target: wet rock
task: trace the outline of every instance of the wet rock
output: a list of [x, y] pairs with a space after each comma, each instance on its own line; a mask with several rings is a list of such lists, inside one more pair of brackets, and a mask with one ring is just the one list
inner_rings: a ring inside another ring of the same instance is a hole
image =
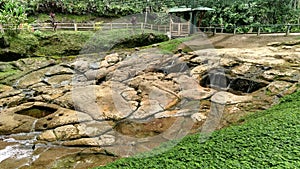
[[[5, 85], [0, 85], [0, 94], [2, 95], [2, 93], [12, 91], [13, 93], [13, 88], [11, 86]], [[4, 98], [2, 97], [4, 96], [0, 96], [0, 98]]]
[[271, 83], [266, 87], [266, 88], [269, 93], [267, 94], [270, 95], [274, 95], [280, 93], [285, 93], [285, 91], [286, 91], [293, 86], [293, 83], [291, 83], [284, 81], [276, 81]]
[[87, 73], [86, 71], [84, 75], [86, 76], [87, 80], [95, 80], [99, 81], [96, 83], [100, 84], [100, 81], [105, 81], [106, 76], [108, 76], [108, 74], [114, 71], [114, 68], [110, 67], [111, 68], [101, 68], [97, 70], [88, 70]]
[[0, 72], [4, 72], [13, 70], [14, 68], [14, 66], [9, 63], [4, 62], [0, 62]]
[[76, 62], [71, 63], [71, 67], [80, 72], [87, 72], [85, 71], [89, 70], [89, 62], [84, 60], [78, 59], [80, 60], [74, 61]]
[[160, 104], [158, 101], [154, 100], [146, 100], [146, 99], [141, 102], [140, 107], [137, 111], [133, 112], [131, 116], [128, 118], [133, 119], [143, 119], [153, 115], [164, 110], [164, 109]]
[[46, 82], [53, 86], [53, 87], [57, 87], [69, 85], [72, 81], [73, 75], [57, 75], [47, 78]]
[[45, 113], [45, 115], [48, 115], [45, 109], [50, 109], [54, 111], [59, 107], [55, 105], [54, 105], [36, 102], [32, 103], [27, 103], [20, 105], [17, 107], [9, 108], [0, 113], [0, 133], [5, 134], [15, 133], [22, 132], [28, 132], [33, 131], [37, 128], [36, 125], [35, 121], [41, 116]]
[[71, 74], [71, 75], [75, 73], [73, 70], [68, 67], [64, 67], [60, 65], [55, 65], [57, 66], [52, 66], [45, 74], [45, 76], [51, 76], [60, 75]]
[[211, 101], [216, 103], [223, 104], [234, 104], [243, 102], [247, 102], [251, 101], [252, 97], [253, 96], [241, 96], [235, 95], [231, 93], [225, 92], [218, 92], [212, 96]]
[[283, 68], [284, 69], [277, 70], [279, 69], [272, 69], [264, 72], [262, 75], [265, 79], [270, 81], [279, 80], [283, 80], [291, 82], [298, 82], [300, 78], [298, 70], [295, 70]]
[[282, 49], [289, 50], [294, 48], [291, 46], [282, 46]]
[[99, 69], [101, 66], [99, 62], [93, 62], [89, 64], [89, 68], [93, 70]]
[[101, 135], [113, 129], [113, 123], [109, 121], [100, 121], [102, 122], [96, 121], [91, 121], [89, 122], [83, 122], [79, 124], [77, 124], [73, 125], [77, 128], [78, 132], [78, 134], [82, 137], [93, 137]]
[[25, 59], [20, 59], [16, 61], [12, 62], [12, 66], [13, 65], [18, 69], [24, 72], [33, 72], [42, 69], [48, 68], [55, 65], [56, 63], [56, 61], [52, 59], [42, 58], [23, 58]]
[[70, 124], [74, 124], [87, 121], [91, 121], [92, 119], [89, 115], [77, 111], [61, 108], [59, 108], [56, 112], [38, 120], [36, 124], [36, 129], [39, 130], [51, 129], [56, 128], [56, 127]]
[[110, 65], [112, 65], [120, 61], [119, 54], [117, 53], [113, 53], [115, 54], [112, 54], [105, 56], [105, 61]]
[[16, 83], [15, 87], [20, 88], [27, 88], [42, 81], [43, 78], [44, 80], [44, 74], [48, 71], [47, 67], [46, 69], [42, 69], [37, 71], [35, 71], [20, 78]]
[[266, 45], [268, 46], [272, 46], [276, 47], [282, 45], [282, 43], [280, 42], [271, 42]]
[[87, 73], [86, 71], [84, 75], [86, 76], [87, 80], [95, 80], [99, 73], [99, 71], [97, 70], [88, 70]]
[[234, 68], [230, 71], [233, 71], [231, 72], [237, 75], [244, 75], [248, 72], [249, 72], [252, 66], [252, 64], [250, 63], [246, 63], [244, 64], [243, 64]]
[[207, 65], [201, 65], [199, 66], [198, 66], [192, 69], [191, 72], [192, 76], [196, 78], [197, 79], [201, 79], [201, 77], [211, 68]]
[[155, 114], [155, 116], [153, 117], [158, 118], [162, 118], [177, 117], [190, 116], [194, 113], [193, 110], [187, 109], [183, 109], [179, 110], [166, 111], [159, 113]]
[[53, 131], [54, 130], [47, 130], [45, 131], [38, 136], [38, 140], [46, 141], [51, 142], [53, 142], [57, 140], [56, 136]]
[[[5, 111], [2, 111], [0, 114], [0, 134], [8, 134], [17, 133], [30, 132], [32, 129], [32, 124], [33, 124], [35, 120], [36, 119], [32, 117], [15, 114], [10, 113]], [[8, 109], [7, 111], [9, 111]]]
[[179, 92], [178, 95], [182, 98], [184, 98], [194, 100], [201, 100], [206, 99], [212, 96], [215, 92], [215, 90], [211, 89], [204, 88], [198, 87], [200, 88], [186, 90]]
[[300, 40], [292, 40], [294, 41], [285, 42], [282, 44], [290, 46], [299, 45], [300, 44]]
[[21, 90], [14, 90], [11, 88], [9, 88], [5, 86], [4, 85], [2, 89], [7, 91], [0, 93], [0, 106], [4, 108], [7, 108], [12, 107], [19, 104], [23, 99], [25, 96], [22, 92]]
[[223, 56], [220, 60], [220, 65], [226, 67], [232, 67], [239, 64], [240, 63], [236, 60], [232, 58], [223, 58]]
[[115, 137], [111, 135], [101, 135], [103, 136], [92, 138], [81, 138], [76, 140], [68, 141], [63, 142], [63, 145], [66, 146], [107, 146], [112, 145], [115, 141]]
[[195, 122], [199, 122], [203, 121], [207, 119], [207, 115], [206, 117], [203, 113], [196, 113], [191, 116], [191, 117], [194, 121]]
[[73, 139], [80, 138], [80, 134], [79, 136], [77, 128], [73, 125], [63, 125], [65, 126], [58, 127], [53, 130], [57, 140], [63, 141], [64, 140], [69, 140]]
[[[17, 69], [24, 70], [24, 75], [18, 79], [16, 85], [20, 90], [5, 86], [0, 89], [0, 133], [6, 134], [35, 131], [42, 132], [38, 137], [38, 142], [54, 144], [61, 144], [65, 146], [103, 147], [114, 152], [128, 151], [119, 148], [134, 147], [138, 151], [144, 151], [153, 144], [159, 145], [164, 141], [185, 136], [194, 125], [201, 128], [203, 124], [209, 126], [209, 121], [217, 122], [209, 130], [223, 126], [236, 120], [249, 111], [265, 109], [278, 102], [281, 96], [292, 93], [296, 90], [300, 80], [300, 73], [298, 68], [300, 55], [292, 50], [284, 50], [279, 47], [265, 48], [241, 49], [204, 49], [187, 54], [171, 55], [165, 55], [158, 52], [153, 48], [137, 51], [132, 54], [120, 55], [115, 53], [99, 59], [81, 58], [76, 61], [57, 65], [27, 59], [13, 62], [11, 65]], [[220, 112], [224, 114], [223, 119], [219, 119]], [[42, 147], [36, 144], [38, 150]], [[30, 103], [22, 104], [29, 101]]]

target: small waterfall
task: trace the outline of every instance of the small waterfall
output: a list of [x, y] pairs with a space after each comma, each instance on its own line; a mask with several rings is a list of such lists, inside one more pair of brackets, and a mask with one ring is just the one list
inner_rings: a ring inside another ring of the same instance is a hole
[[12, 86], [14, 89], [18, 89], [18, 88], [21, 78], [17, 80]]
[[[38, 159], [39, 155], [33, 155], [34, 150], [32, 148], [37, 137], [40, 133], [41, 132], [33, 132], [31, 133], [24, 133], [14, 134], [7, 136], [1, 136], [0, 139], [4, 142], [13, 143], [17, 143], [15, 144], [10, 146], [6, 146], [5, 149], [0, 150], [0, 163], [5, 160], [9, 158], [13, 158], [18, 160], [21, 159], [26, 158], [30, 158], [29, 160], [32, 162], [37, 159]], [[24, 136], [29, 136], [27, 135], [31, 136], [32, 134], [33, 138], [32, 139], [24, 140], [18, 140], [13, 137]]]
[[24, 97], [27, 98], [27, 99], [33, 97], [35, 93], [35, 91], [31, 89], [22, 89], [22, 93], [26, 96]]
[[209, 74], [209, 84], [212, 88], [213, 87], [221, 89], [226, 89], [228, 85], [229, 80], [230, 81], [227, 76], [223, 73], [211, 73], [213, 74]]
[[33, 123], [31, 128], [31, 132], [35, 132], [35, 127], [38, 120], [39, 119], [35, 119]]

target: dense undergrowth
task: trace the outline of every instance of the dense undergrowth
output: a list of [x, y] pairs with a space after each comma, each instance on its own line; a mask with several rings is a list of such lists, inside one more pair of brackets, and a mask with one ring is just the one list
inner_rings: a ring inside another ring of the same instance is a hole
[[[291, 95], [284, 97], [279, 104], [265, 111], [255, 113], [245, 118], [243, 124], [239, 125], [235, 125], [215, 132], [204, 142], [200, 142], [201, 135], [198, 134], [187, 136], [176, 146], [162, 154], [143, 158], [125, 158], [100, 168], [188, 168], [227, 168], [300, 168], [300, 95], [300, 91]], [[154, 153], [165, 146], [163, 146], [149, 154]]]

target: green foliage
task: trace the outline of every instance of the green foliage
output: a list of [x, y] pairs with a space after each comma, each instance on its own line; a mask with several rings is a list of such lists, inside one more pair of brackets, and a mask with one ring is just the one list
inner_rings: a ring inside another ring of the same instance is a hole
[[22, 23], [27, 20], [27, 16], [25, 12], [26, 12], [25, 7], [20, 3], [22, 2], [11, 0], [5, 0], [4, 3], [3, 7], [4, 8], [0, 9], [0, 23], [5, 27], [11, 29], [9, 30], [13, 30], [14, 28], [14, 32], [16, 32], [21, 23]]
[[126, 158], [119, 160], [104, 167], [98, 168], [140, 168], [141, 167], [146, 168], [227, 168], [300, 168], [300, 106], [300, 90], [292, 95], [284, 97], [279, 104], [266, 111], [258, 112], [245, 118], [245, 124], [233, 126], [214, 132], [210, 138], [204, 142], [199, 142], [200, 136], [197, 134], [186, 137], [174, 147], [166, 152], [155, 156], [140, 158]]
[[177, 51], [179, 45], [186, 41], [190, 40], [194, 37], [188, 37], [184, 38], [180, 38], [172, 39], [172, 40], [160, 43], [158, 48], [164, 52], [167, 53], [171, 53], [169, 52], [173, 53]]
[[[145, 12], [146, 7], [150, 7], [150, 12], [165, 12], [167, 8], [178, 6], [185, 6], [189, 7], [206, 6], [214, 9], [214, 11], [209, 11], [204, 18], [201, 26], [222, 25], [226, 27], [225, 31], [232, 31], [234, 26], [265, 24], [275, 24], [298, 23], [300, 15], [299, 6], [300, 8], [300, 2], [296, 0], [230, 0], [219, 1], [213, 0], [162, 0], [158, 1], [150, 0], [151, 1], [143, 0], [134, 1], [130, 0], [104, 0], [100, 1], [96, 0], [6, 0], [3, 2], [16, 2], [13, 4], [22, 4], [20, 5], [14, 5], [19, 8], [23, 5], [26, 7], [29, 16], [35, 16], [42, 13], [47, 14], [45, 18], [47, 20], [49, 12], [53, 12], [56, 13], [57, 18], [59, 14], [66, 14], [72, 16], [80, 15], [87, 16], [116, 17], [125, 16], [133, 14]], [[163, 23], [166, 19], [166, 15], [158, 14], [157, 23]], [[7, 3], [1, 4], [0, 2], [0, 8]], [[272, 28], [272, 30], [277, 30], [277, 28]], [[245, 32], [245, 30], [241, 30], [241, 32]]]
[[[225, 1], [205, 0], [200, 0], [202, 5], [210, 7], [216, 10], [215, 11], [209, 12], [206, 15], [202, 23], [202, 26], [216, 25], [222, 25], [226, 28], [225, 31], [232, 32], [233, 27], [236, 26], [250, 25], [255, 26], [255, 25], [282, 24], [292, 23], [297, 24], [300, 16], [299, 7], [299, 1], [295, 0], [288, 1], [276, 0], [229, 0]], [[267, 32], [268, 31], [275, 32], [281, 31], [282, 27], [271, 27], [265, 28]], [[248, 32], [244, 28], [240, 28], [239, 33]]]

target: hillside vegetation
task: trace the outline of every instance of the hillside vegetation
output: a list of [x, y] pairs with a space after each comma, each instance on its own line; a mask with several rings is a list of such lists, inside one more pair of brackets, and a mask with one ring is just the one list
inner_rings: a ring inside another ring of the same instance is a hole
[[[25, 0], [4, 0], [0, 2], [0, 9], [4, 9], [6, 3], [10, 3], [14, 4], [18, 3], [18, 7], [23, 6], [28, 16], [36, 16], [40, 14], [45, 14], [49, 15], [50, 11], [59, 14], [85, 15], [90, 14], [99, 17], [119, 17], [134, 14], [145, 12], [148, 6], [150, 12], [160, 12], [165, 13], [168, 8], [179, 6], [195, 7], [202, 6], [213, 8], [214, 10], [207, 13], [202, 23], [202, 26], [208, 26], [214, 24], [221, 24], [225, 26], [242, 25], [269, 24], [299, 24], [300, 13], [299, 15], [300, 2], [297, 0], [230, 0], [223, 1], [207, 0], [159, 0], [140, 0], [136, 1], [130, 0], [105, 0], [101, 1], [91, 0]], [[2, 14], [5, 10], [0, 12]]]
[[[250, 168], [300, 168], [300, 91], [291, 95], [284, 97], [279, 104], [268, 110], [256, 113], [241, 120], [242, 125], [236, 125], [214, 132], [210, 138], [200, 143], [201, 135], [197, 134], [185, 137], [178, 145], [164, 153], [159, 155], [142, 158], [125, 158], [100, 168], [177, 168]], [[167, 143], [156, 150], [149, 153], [151, 155], [167, 146]]]

